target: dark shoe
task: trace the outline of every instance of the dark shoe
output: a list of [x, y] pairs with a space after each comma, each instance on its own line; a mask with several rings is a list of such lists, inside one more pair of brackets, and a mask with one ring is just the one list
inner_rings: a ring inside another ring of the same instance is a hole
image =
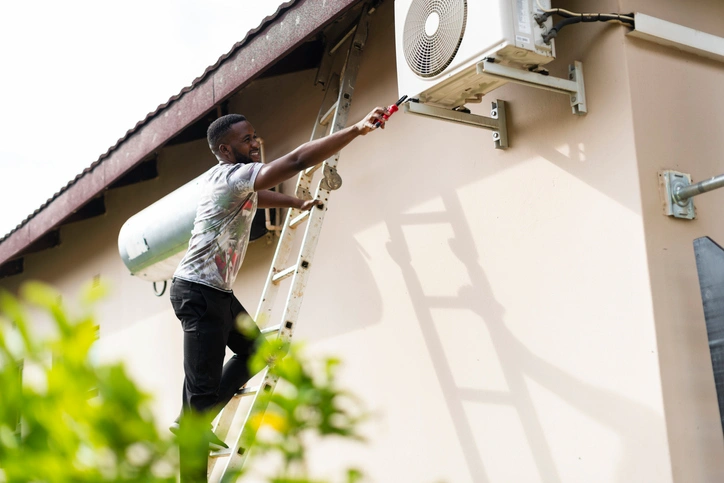
[[[223, 449], [228, 449], [229, 447], [225, 442], [216, 436], [210, 428], [205, 436], [209, 442], [209, 449], [212, 451], [219, 451]], [[170, 425], [169, 429], [173, 434], [177, 435], [179, 431], [179, 421], [175, 421]]]
[[219, 451], [223, 449], [228, 449], [229, 447], [224, 441], [217, 437], [213, 431], [209, 430], [206, 436], [209, 441], [209, 447], [211, 451]]

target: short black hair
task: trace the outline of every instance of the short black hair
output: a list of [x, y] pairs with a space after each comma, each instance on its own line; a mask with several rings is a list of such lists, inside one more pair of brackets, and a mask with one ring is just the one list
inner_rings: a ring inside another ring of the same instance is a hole
[[228, 114], [217, 119], [210, 124], [207, 130], [207, 141], [212, 152], [216, 154], [219, 145], [224, 137], [234, 124], [247, 120], [245, 116], [238, 114]]

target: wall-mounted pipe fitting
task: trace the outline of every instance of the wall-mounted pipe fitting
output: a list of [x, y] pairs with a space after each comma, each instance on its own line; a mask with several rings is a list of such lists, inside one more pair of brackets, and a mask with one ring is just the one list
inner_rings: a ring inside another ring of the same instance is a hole
[[724, 187], [724, 174], [693, 184], [689, 174], [670, 170], [666, 170], [659, 173], [659, 178], [664, 204], [665, 214], [677, 218], [688, 219], [692, 219], [696, 217], [695, 208], [693, 202], [693, 197], [719, 188]]

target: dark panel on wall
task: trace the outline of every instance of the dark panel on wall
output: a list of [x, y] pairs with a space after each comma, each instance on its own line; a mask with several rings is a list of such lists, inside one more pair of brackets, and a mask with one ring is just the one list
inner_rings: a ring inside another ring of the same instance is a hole
[[21, 253], [23, 255], [34, 253], [58, 246], [59, 246], [61, 242], [60, 235], [60, 230], [56, 229], [48, 232], [36, 240], [30, 245], [24, 249]]
[[100, 196], [93, 199], [63, 221], [63, 224], [71, 223], [102, 215], [106, 213], [104, 198], [104, 196]]
[[724, 429], [724, 380], [724, 249], [708, 237], [703, 237], [694, 240], [694, 246], [696, 262], [703, 305], [710, 351], [713, 368], [722, 428]]
[[167, 143], [167, 146], [175, 145], [199, 140], [207, 138], [207, 130], [209, 126], [213, 121], [222, 116], [228, 114], [228, 102], [224, 102], [192, 124], [187, 127]]
[[260, 78], [270, 77], [305, 70], [317, 68], [321, 60], [325, 47], [324, 42], [320, 39], [316, 39], [302, 44], [282, 59], [274, 64], [268, 69], [261, 74]]
[[149, 160], [141, 163], [129, 171], [108, 187], [110, 189], [117, 188], [156, 178], [158, 176], [157, 163], [156, 157], [154, 157]]
[[[265, 209], [259, 208], [256, 213], [252, 221], [251, 229], [250, 234], [250, 241], [256, 240], [264, 236], [269, 231], [266, 226], [266, 214]], [[276, 225], [276, 209], [270, 209], [270, 221], [272, 225]]]
[[0, 279], [3, 278], [22, 273], [24, 268], [24, 259], [22, 258], [12, 260], [8, 261], [1, 265], [0, 266]]

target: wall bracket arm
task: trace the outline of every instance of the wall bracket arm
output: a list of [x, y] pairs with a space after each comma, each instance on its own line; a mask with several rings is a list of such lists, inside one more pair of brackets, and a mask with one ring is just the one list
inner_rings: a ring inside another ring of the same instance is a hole
[[510, 82], [534, 87], [569, 95], [572, 112], [577, 115], [583, 115], [587, 114], [587, 108], [583, 74], [582, 63], [577, 61], [569, 67], [569, 76], [568, 80], [514, 68], [488, 61], [483, 61], [476, 64], [477, 74], [497, 78]]
[[507, 149], [509, 146], [507, 128], [506, 102], [502, 100], [498, 100], [492, 103], [491, 117], [486, 117], [465, 112], [436, 107], [416, 102], [405, 102], [403, 105], [404, 112], [466, 125], [491, 130], [493, 131], [493, 139], [496, 149]]

